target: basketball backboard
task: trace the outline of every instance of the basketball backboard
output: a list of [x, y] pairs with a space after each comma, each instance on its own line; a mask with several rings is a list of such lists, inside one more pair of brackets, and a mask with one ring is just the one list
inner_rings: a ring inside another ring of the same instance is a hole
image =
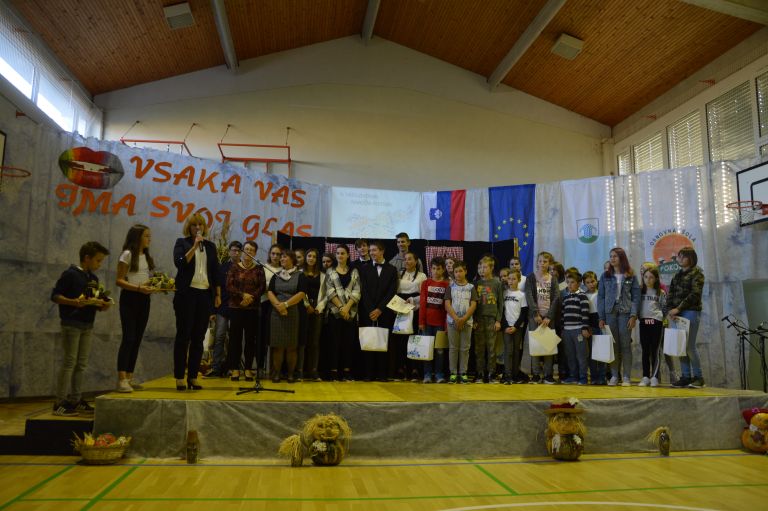
[[741, 225], [749, 225], [761, 222], [768, 221], [768, 162], [764, 162], [736, 173], [738, 199], [742, 204], [746, 201], [756, 201], [762, 204], [763, 208], [755, 208], [752, 215], [740, 215]]

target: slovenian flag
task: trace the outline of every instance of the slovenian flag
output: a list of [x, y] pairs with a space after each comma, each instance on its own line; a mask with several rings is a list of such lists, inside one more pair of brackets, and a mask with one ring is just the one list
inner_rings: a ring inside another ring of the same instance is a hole
[[488, 188], [479, 189], [427, 192], [422, 193], [421, 221], [420, 226], [422, 239], [433, 240], [477, 241], [486, 241], [488, 237], [487, 213], [488, 209]]

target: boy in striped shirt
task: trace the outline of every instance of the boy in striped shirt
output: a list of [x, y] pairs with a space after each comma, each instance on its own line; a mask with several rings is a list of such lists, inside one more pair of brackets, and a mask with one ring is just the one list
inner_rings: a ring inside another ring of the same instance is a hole
[[572, 271], [566, 275], [567, 288], [562, 292], [563, 327], [562, 344], [567, 356], [568, 366], [568, 376], [563, 383], [587, 385], [587, 344], [585, 339], [591, 337], [591, 331], [589, 325], [589, 302], [586, 294], [580, 290], [581, 276], [578, 272]]

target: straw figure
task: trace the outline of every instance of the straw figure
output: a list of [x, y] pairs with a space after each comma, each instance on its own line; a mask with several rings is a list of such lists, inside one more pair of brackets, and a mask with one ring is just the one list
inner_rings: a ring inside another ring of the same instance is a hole
[[340, 464], [348, 451], [351, 437], [351, 430], [345, 419], [332, 413], [324, 415], [318, 414], [305, 422], [301, 433], [290, 436], [281, 442], [278, 454], [291, 459], [291, 466], [302, 466], [304, 457], [308, 455], [315, 465], [331, 466]]
[[586, 427], [581, 416], [584, 411], [577, 398], [565, 398], [551, 404], [549, 409], [544, 411], [548, 416], [546, 435], [547, 439], [547, 450], [555, 459], [564, 460], [577, 460], [583, 452], [583, 444], [586, 431]]
[[671, 434], [669, 428], [666, 426], [662, 426], [657, 428], [647, 436], [647, 440], [657, 448], [662, 456], [669, 456], [671, 440]]
[[742, 415], [747, 424], [742, 433], [741, 437], [743, 446], [748, 450], [759, 453], [768, 453], [768, 409], [760, 408], [751, 408], [742, 411]]

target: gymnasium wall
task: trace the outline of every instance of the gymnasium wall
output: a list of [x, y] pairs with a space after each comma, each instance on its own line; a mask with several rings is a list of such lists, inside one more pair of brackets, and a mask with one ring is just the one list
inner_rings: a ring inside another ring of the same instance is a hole
[[[505, 86], [491, 93], [483, 77], [382, 39], [375, 39], [367, 47], [356, 37], [348, 37], [242, 62], [236, 74], [219, 67], [96, 96], [96, 103], [104, 109], [104, 139], [118, 139], [128, 131], [128, 138], [182, 140], [193, 122], [197, 124], [186, 141], [193, 155], [205, 158], [221, 159], [216, 144], [232, 124], [224, 142], [240, 143], [285, 144], [287, 126], [292, 127], [288, 140], [294, 161], [293, 176], [303, 181], [343, 186], [414, 190], [452, 189], [541, 182], [603, 175], [603, 140], [611, 134], [607, 126]], [[283, 165], [272, 165], [271, 172], [286, 173]], [[264, 171], [263, 163], [252, 167]]]

